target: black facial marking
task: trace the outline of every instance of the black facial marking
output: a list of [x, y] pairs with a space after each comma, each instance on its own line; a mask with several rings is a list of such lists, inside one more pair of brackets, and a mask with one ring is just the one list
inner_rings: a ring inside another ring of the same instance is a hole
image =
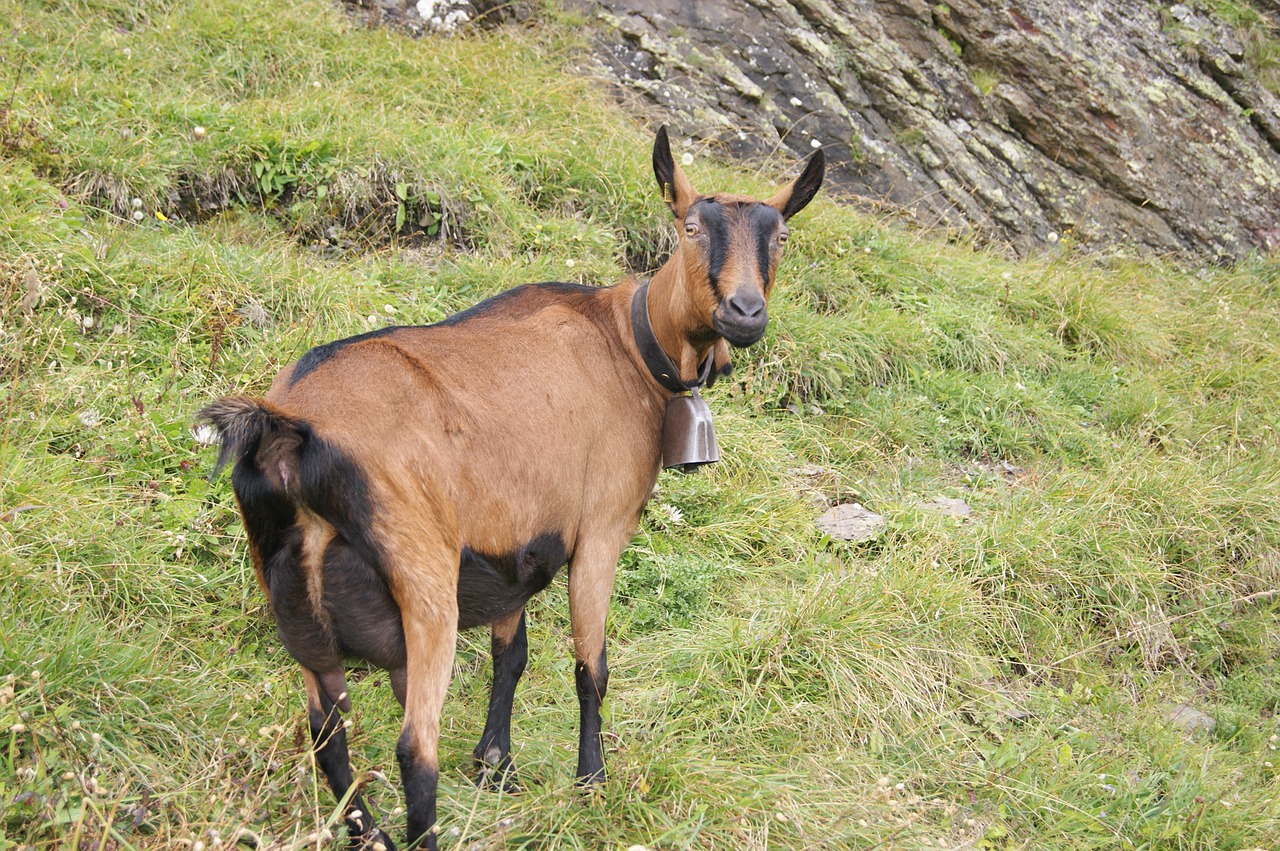
[[529, 599], [547, 586], [569, 558], [563, 539], [558, 534], [548, 533], [537, 537], [513, 552], [495, 555], [480, 553], [466, 546], [462, 552], [458, 586], [459, 628], [464, 629], [494, 622], [519, 610]]
[[764, 204], [753, 204], [747, 210], [748, 221], [755, 242], [760, 279], [767, 292], [771, 283], [770, 272], [773, 256], [773, 238], [777, 233], [782, 221], [780, 214], [773, 208]]
[[711, 287], [718, 299], [723, 298], [718, 282], [727, 258], [729, 248], [728, 225], [728, 217], [724, 207], [712, 199], [701, 199], [692, 206], [698, 212], [698, 220], [707, 236], [708, 252], [708, 277]]

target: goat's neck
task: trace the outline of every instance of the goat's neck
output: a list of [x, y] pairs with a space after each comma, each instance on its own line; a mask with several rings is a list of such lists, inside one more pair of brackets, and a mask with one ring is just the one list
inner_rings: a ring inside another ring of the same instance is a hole
[[697, 308], [689, 299], [685, 268], [677, 252], [654, 276], [649, 285], [648, 301], [651, 326], [658, 343], [679, 368], [681, 380], [688, 385], [697, 380], [700, 369], [716, 339], [715, 332], [703, 325], [697, 318]]

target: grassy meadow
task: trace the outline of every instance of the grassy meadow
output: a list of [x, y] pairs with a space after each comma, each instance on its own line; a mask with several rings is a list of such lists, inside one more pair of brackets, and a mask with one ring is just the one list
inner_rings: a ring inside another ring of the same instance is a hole
[[[709, 393], [725, 461], [692, 477], [666, 473], [620, 569], [611, 618], [606, 785], [589, 797], [574, 788], [577, 710], [563, 578], [530, 607], [530, 666], [517, 694], [513, 735], [523, 794], [480, 793], [471, 783], [471, 750], [482, 729], [489, 677], [487, 633], [462, 636], [442, 733], [441, 840], [445, 849], [1274, 849], [1280, 846], [1280, 434], [1280, 260], [1206, 269], [1083, 255], [1066, 240], [1049, 255], [1025, 262], [898, 226], [822, 196], [794, 220], [765, 341], [737, 355], [735, 376]], [[194, 411], [225, 392], [264, 392], [275, 371], [315, 344], [392, 323], [429, 323], [514, 284], [545, 279], [603, 283], [657, 266], [674, 234], [649, 169], [651, 135], [575, 69], [586, 47], [573, 17], [545, 10], [534, 27], [440, 39], [366, 28], [323, 0], [271, 5], [247, 0], [0, 0], [0, 849], [340, 848], [338, 807], [309, 755], [299, 672], [276, 640], [225, 478], [209, 481], [215, 453], [192, 436]], [[381, 671], [353, 672], [353, 760], [379, 819], [398, 840], [404, 828], [394, 747], [401, 716]], [[766, 194], [796, 166], [783, 160], [733, 168], [671, 128], [695, 186]], [[829, 540], [812, 523], [828, 505], [857, 501], [888, 519], [881, 536], [862, 544]], [[957, 518], [929, 509], [938, 497], [963, 499], [973, 512]]]

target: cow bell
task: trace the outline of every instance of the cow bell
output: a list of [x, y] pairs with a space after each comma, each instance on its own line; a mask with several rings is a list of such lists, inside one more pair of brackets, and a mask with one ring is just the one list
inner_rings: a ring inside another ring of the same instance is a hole
[[694, 387], [689, 395], [674, 396], [668, 401], [665, 413], [663, 436], [663, 467], [668, 468], [678, 468], [687, 473], [693, 472], [700, 466], [718, 461], [720, 457], [710, 409]]

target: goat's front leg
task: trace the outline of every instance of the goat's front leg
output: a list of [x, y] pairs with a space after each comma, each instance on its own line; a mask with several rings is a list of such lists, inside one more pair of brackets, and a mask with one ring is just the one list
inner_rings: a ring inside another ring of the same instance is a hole
[[509, 792], [520, 791], [514, 776], [514, 766], [510, 755], [511, 743], [510, 729], [514, 695], [517, 684], [526, 667], [528, 649], [524, 611], [522, 610], [493, 624], [491, 631], [491, 650], [493, 665], [493, 678], [486, 724], [480, 740], [474, 752], [475, 763], [479, 771], [477, 785], [485, 788], [502, 789]]
[[569, 586], [570, 610], [576, 659], [575, 674], [580, 713], [578, 780], [583, 786], [601, 783], [605, 778], [601, 732], [600, 709], [607, 691], [608, 673], [605, 646], [605, 626], [620, 547], [606, 546], [589, 547], [581, 545], [569, 567]]

